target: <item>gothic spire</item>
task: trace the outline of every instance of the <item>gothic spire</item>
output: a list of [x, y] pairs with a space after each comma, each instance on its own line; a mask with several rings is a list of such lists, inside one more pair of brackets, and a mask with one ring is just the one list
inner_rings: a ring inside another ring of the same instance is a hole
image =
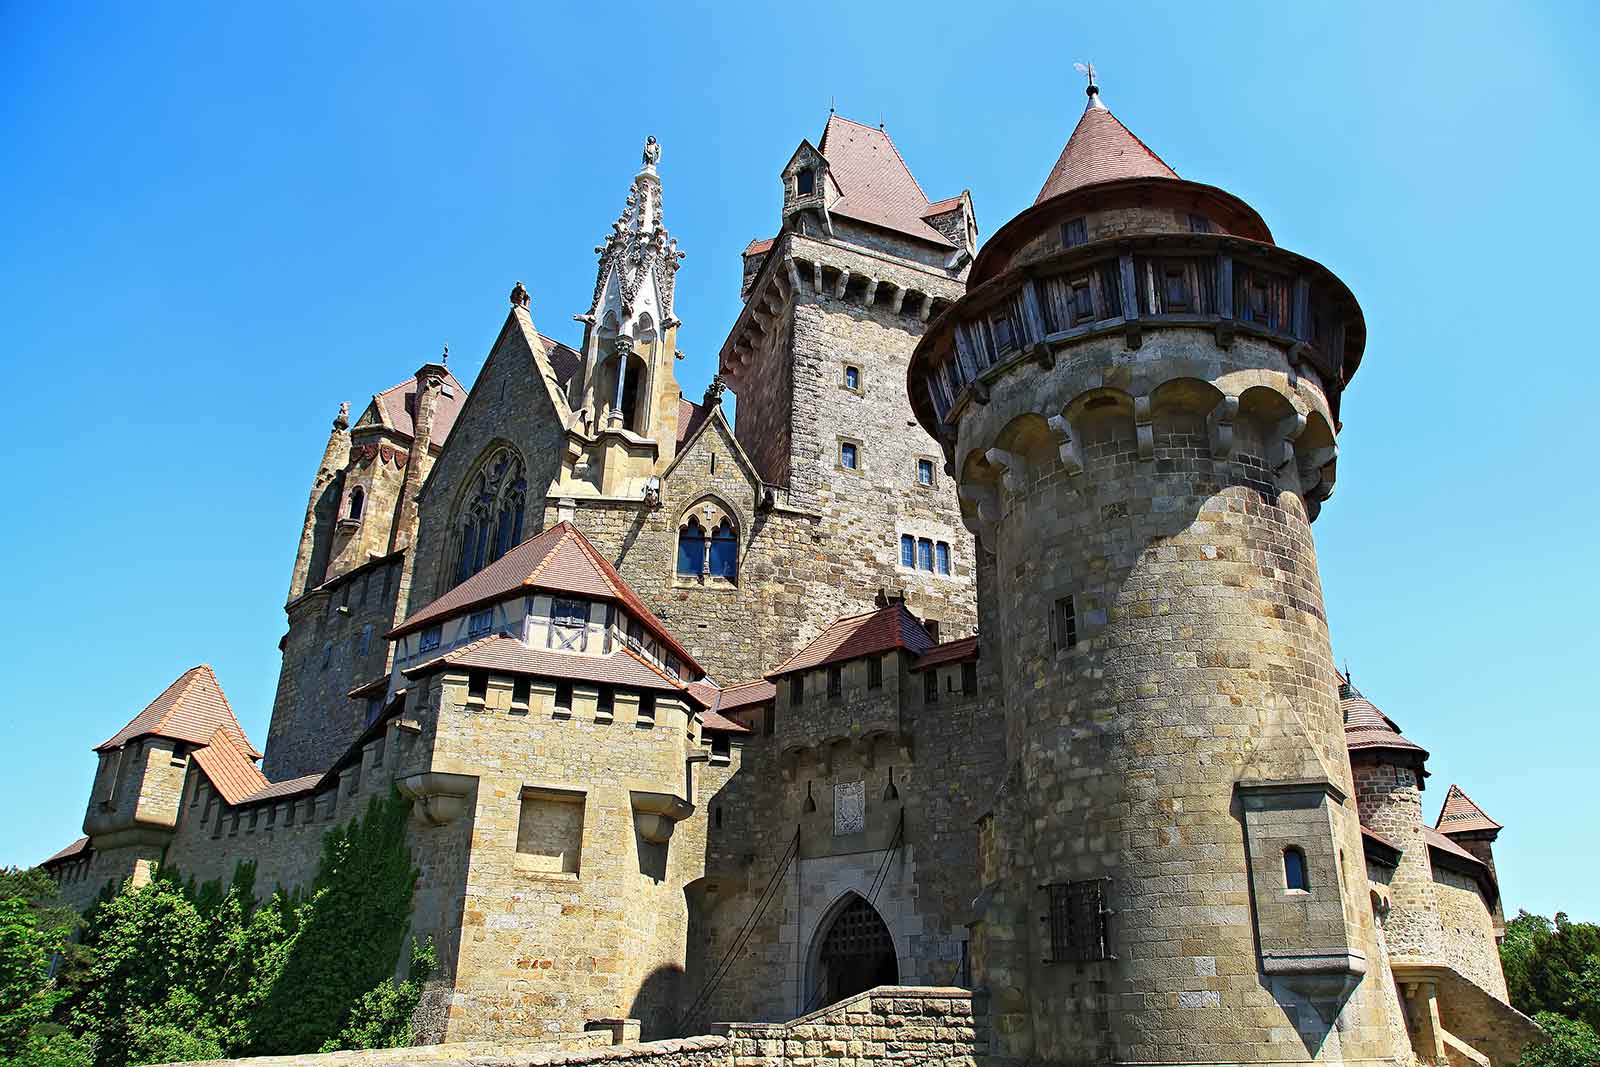
[[652, 135], [645, 141], [641, 168], [634, 176], [622, 211], [602, 244], [595, 248], [599, 261], [594, 296], [586, 318], [598, 324], [610, 317], [619, 335], [633, 336], [647, 315], [658, 330], [678, 325], [673, 313], [674, 276], [684, 255], [663, 224], [662, 187], [657, 168], [662, 148]]

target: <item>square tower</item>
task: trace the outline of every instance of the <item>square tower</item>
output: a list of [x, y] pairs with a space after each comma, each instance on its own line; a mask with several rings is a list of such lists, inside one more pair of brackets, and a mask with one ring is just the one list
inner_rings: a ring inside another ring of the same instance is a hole
[[931, 203], [885, 131], [832, 115], [818, 144], [803, 140], [781, 172], [783, 215], [780, 233], [747, 247], [741, 285], [746, 304], [719, 355], [720, 372], [738, 397], [737, 436], [775, 500], [818, 514], [835, 568], [831, 584], [870, 596], [881, 590], [902, 594], [915, 613], [958, 632], [970, 632], [974, 623], [974, 544], [963, 526], [940, 446], [917, 423], [904, 389], [909, 360], [930, 319], [962, 295], [977, 235], [969, 193]]

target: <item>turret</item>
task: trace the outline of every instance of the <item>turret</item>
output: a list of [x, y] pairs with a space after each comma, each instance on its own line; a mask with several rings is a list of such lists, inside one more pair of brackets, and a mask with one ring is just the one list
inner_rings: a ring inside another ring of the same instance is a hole
[[1398, 1011], [1366, 975], [1377, 948], [1310, 522], [1332, 489], [1339, 396], [1361, 358], [1365, 332], [1360, 309], [1344, 284], [1315, 262], [1277, 247], [1256, 211], [1226, 191], [1183, 179], [1108, 111], [1091, 83], [1088, 106], [1034, 205], [1001, 228], [976, 256], [966, 296], [932, 322], [911, 360], [907, 380], [916, 417], [940, 445], [980, 551], [980, 629], [998, 661], [1006, 708], [1007, 779], [982, 830], [986, 886], [974, 930], [974, 982], [990, 994], [998, 1054], [1035, 1063], [1339, 1061], [1386, 1057]]
[[[1491, 879], [1498, 881], [1493, 855], [1493, 845], [1503, 826], [1491, 818], [1456, 785], [1452, 784], [1449, 789], [1435, 829], [1479, 860], [1488, 870]], [[1504, 937], [1505, 923], [1501, 899], [1497, 892], [1492, 901], [1491, 910], [1496, 940]]]
[[313, 585], [318, 583], [326, 563], [328, 545], [325, 537], [319, 542], [319, 528], [326, 530], [328, 525], [325, 520], [338, 511], [340, 500], [339, 477], [348, 462], [350, 449], [349, 424], [349, 403], [345, 402], [340, 405], [311, 488], [287, 599], [293, 601]]
[[1389, 950], [1398, 956], [1439, 958], [1442, 933], [1422, 809], [1428, 752], [1402, 736], [1398, 724], [1378, 709], [1345, 678], [1340, 683], [1340, 701], [1361, 823], [1400, 851], [1397, 864], [1388, 882], [1388, 912], [1383, 929]]

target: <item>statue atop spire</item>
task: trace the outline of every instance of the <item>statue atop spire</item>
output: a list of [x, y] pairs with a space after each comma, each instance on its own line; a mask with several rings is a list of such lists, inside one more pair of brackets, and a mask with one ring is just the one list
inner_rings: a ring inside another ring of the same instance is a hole
[[646, 167], [653, 167], [659, 162], [661, 153], [660, 145], [653, 135], [648, 135], [646, 141], [643, 152], [643, 162]]
[[674, 275], [684, 254], [663, 224], [662, 185], [655, 167], [660, 158], [660, 143], [651, 135], [646, 140], [642, 155], [643, 167], [634, 177], [621, 212], [596, 252], [600, 257], [595, 290], [588, 314], [600, 322], [610, 309], [614, 314], [618, 331], [630, 333], [638, 319], [648, 314], [658, 329], [677, 325], [672, 309]]

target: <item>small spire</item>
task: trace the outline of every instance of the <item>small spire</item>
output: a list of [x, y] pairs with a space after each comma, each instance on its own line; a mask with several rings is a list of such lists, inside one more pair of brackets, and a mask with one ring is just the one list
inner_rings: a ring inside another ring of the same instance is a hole
[[836, 98], [830, 94], [830, 105], [829, 109], [830, 115], [835, 114], [835, 108]]

